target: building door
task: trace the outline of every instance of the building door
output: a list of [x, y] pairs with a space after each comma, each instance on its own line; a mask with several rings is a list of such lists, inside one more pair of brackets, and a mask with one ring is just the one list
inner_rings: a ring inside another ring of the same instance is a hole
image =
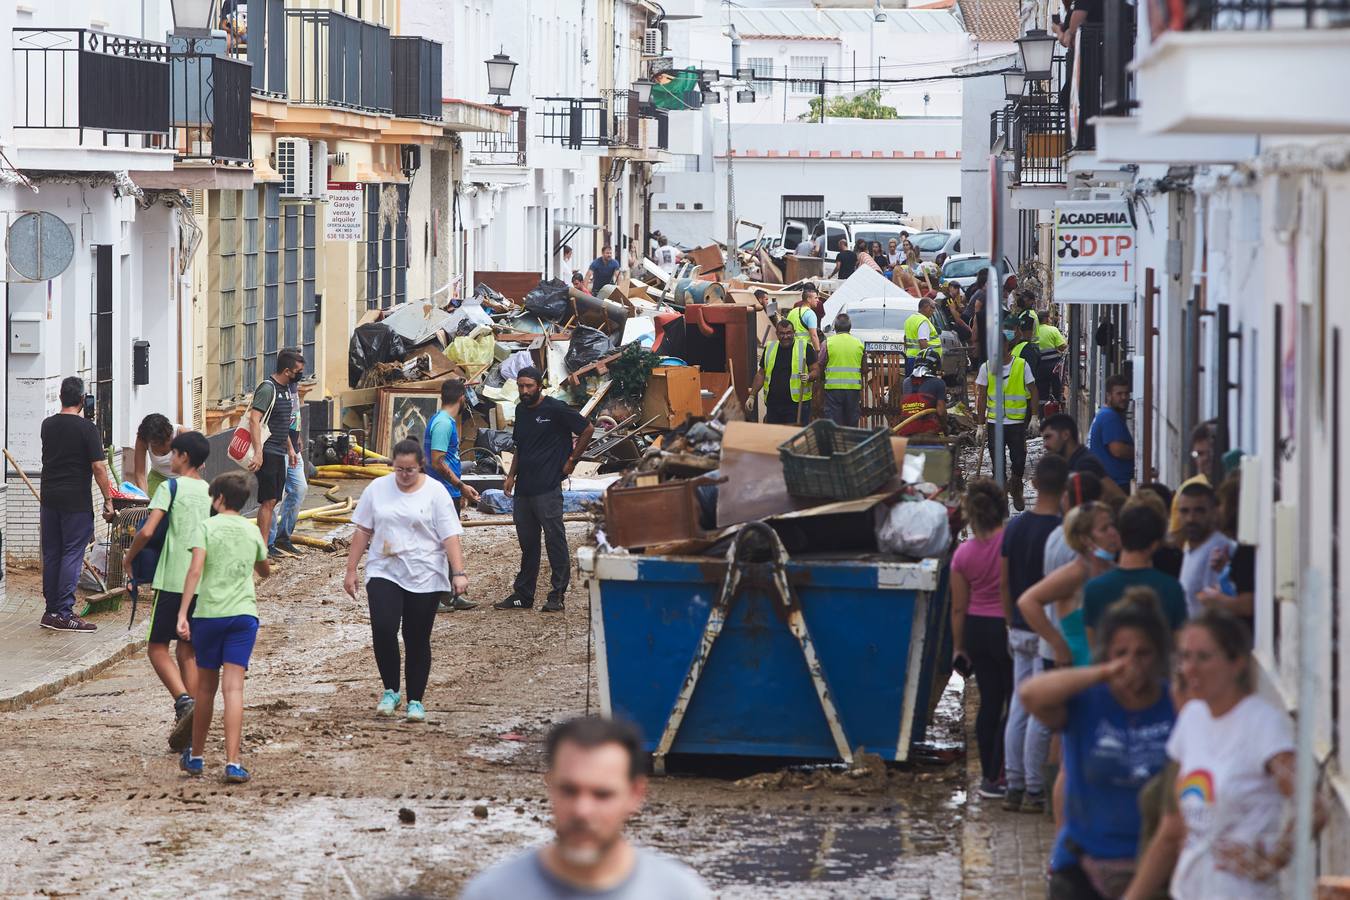
[[781, 200], [781, 223], [785, 223], [789, 220], [801, 221], [808, 230], [812, 228], [823, 219], [825, 211], [823, 195], [782, 195]]
[[94, 358], [94, 372], [95, 422], [99, 429], [105, 447], [112, 446], [113, 389], [113, 245], [96, 245], [95, 250]]

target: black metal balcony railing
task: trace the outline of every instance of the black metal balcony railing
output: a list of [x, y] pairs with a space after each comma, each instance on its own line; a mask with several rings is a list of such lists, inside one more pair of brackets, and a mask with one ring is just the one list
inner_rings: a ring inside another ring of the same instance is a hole
[[640, 147], [640, 110], [636, 92], [631, 90], [606, 90], [602, 92], [608, 102], [610, 122], [608, 146], [635, 148]]
[[288, 46], [296, 52], [289, 65], [288, 96], [292, 103], [350, 108], [379, 113], [393, 113], [390, 29], [339, 13], [322, 10], [286, 9]]
[[1131, 67], [1136, 39], [1136, 22], [1133, 6], [1123, 0], [1106, 0], [1104, 7], [1106, 25], [1102, 57], [1101, 111], [1104, 115], [1124, 116], [1137, 107], [1135, 93], [1134, 74]]
[[579, 149], [586, 146], [608, 146], [610, 142], [610, 113], [606, 98], [538, 97], [542, 107], [537, 113], [539, 125], [538, 136], [543, 141], [561, 144], [571, 149]]
[[1014, 184], [1052, 185], [1065, 183], [1064, 157], [1070, 147], [1069, 114], [1070, 99], [1066, 85], [1066, 59], [1061, 56], [1053, 60], [1050, 80], [1029, 83], [1025, 94], [1013, 105], [1008, 127], [1008, 144], [1013, 148]]
[[171, 37], [171, 143], [179, 158], [239, 162], [251, 160], [251, 67], [249, 63], [201, 51], [217, 48], [193, 43], [181, 38]]
[[236, 10], [225, 17], [223, 23], [229, 36], [230, 56], [246, 60], [252, 65], [251, 86], [253, 92], [265, 96], [283, 98], [288, 94], [287, 41], [287, 19], [284, 0], [250, 0], [245, 11]]
[[391, 38], [394, 115], [402, 117], [438, 120], [442, 118], [441, 103], [442, 47], [440, 43], [417, 37], [400, 37]]
[[1005, 148], [1011, 147], [1011, 127], [1013, 119], [1014, 108], [1013, 104], [1007, 104], [1002, 109], [994, 111], [990, 117], [990, 147], [991, 151], [999, 142], [1000, 138], [1005, 138]]
[[1350, 4], [1343, 0], [1186, 0], [1183, 27], [1188, 30], [1254, 30], [1343, 28], [1350, 25]]
[[1091, 120], [1101, 113], [1103, 69], [1104, 32], [1101, 24], [1083, 24], [1078, 31], [1072, 70], [1066, 70], [1068, 78], [1061, 90], [1062, 96], [1067, 96], [1069, 115], [1069, 133], [1070, 149], [1084, 151], [1095, 150], [1095, 127]]
[[663, 110], [657, 112], [654, 118], [657, 124], [657, 149], [666, 151], [669, 147], [669, 114]]
[[121, 137], [125, 147], [163, 147], [170, 127], [170, 69], [167, 44], [83, 29], [13, 29], [15, 122], [17, 128], [77, 130], [79, 144], [84, 144], [87, 130], [101, 132], [101, 142], [106, 145], [113, 136]]
[[470, 155], [473, 161], [485, 165], [526, 165], [527, 131], [527, 109], [510, 107], [511, 117], [508, 129], [503, 133], [488, 132], [477, 135], [475, 146]]

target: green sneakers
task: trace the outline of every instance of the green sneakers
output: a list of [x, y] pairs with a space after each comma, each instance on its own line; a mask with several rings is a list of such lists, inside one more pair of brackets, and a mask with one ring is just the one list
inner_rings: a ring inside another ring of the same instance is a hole
[[407, 705], [406, 716], [406, 721], [412, 723], [423, 723], [426, 719], [426, 714], [423, 704], [419, 701], [409, 701]]
[[396, 691], [386, 689], [383, 694], [376, 708], [376, 715], [387, 717], [393, 716], [395, 712], [401, 704], [401, 695]]

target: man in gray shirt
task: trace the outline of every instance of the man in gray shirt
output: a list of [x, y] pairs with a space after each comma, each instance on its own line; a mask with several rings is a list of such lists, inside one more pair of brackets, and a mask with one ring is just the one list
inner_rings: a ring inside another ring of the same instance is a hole
[[472, 879], [462, 895], [463, 900], [564, 900], [568, 898], [603, 898], [607, 900], [711, 900], [712, 894], [699, 876], [681, 863], [650, 850], [634, 847], [624, 835], [624, 825], [641, 807], [647, 791], [646, 762], [639, 735], [631, 724], [595, 717], [571, 719], [554, 728], [547, 739], [548, 785], [556, 835], [554, 842], [501, 863]]
[[1192, 618], [1204, 609], [1198, 598], [1200, 592], [1219, 583], [1219, 573], [1212, 564], [1215, 549], [1222, 548], [1230, 557], [1237, 544], [1217, 529], [1216, 504], [1216, 492], [1206, 483], [1195, 481], [1182, 486], [1176, 500], [1176, 507], [1181, 526], [1181, 533], [1185, 541], [1185, 551], [1180, 578], [1185, 594], [1188, 616]]

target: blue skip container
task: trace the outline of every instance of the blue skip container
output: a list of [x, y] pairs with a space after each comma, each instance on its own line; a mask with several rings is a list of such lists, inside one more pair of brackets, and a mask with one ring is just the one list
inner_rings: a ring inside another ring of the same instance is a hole
[[589, 585], [601, 711], [637, 723], [659, 773], [670, 753], [782, 757], [852, 762], [858, 748], [892, 762], [906, 760], [911, 743], [922, 738], [935, 694], [935, 670], [945, 667], [946, 610], [944, 561], [790, 560], [775, 532], [763, 522], [744, 525], [725, 558], [628, 555], [582, 548], [577, 559]]

